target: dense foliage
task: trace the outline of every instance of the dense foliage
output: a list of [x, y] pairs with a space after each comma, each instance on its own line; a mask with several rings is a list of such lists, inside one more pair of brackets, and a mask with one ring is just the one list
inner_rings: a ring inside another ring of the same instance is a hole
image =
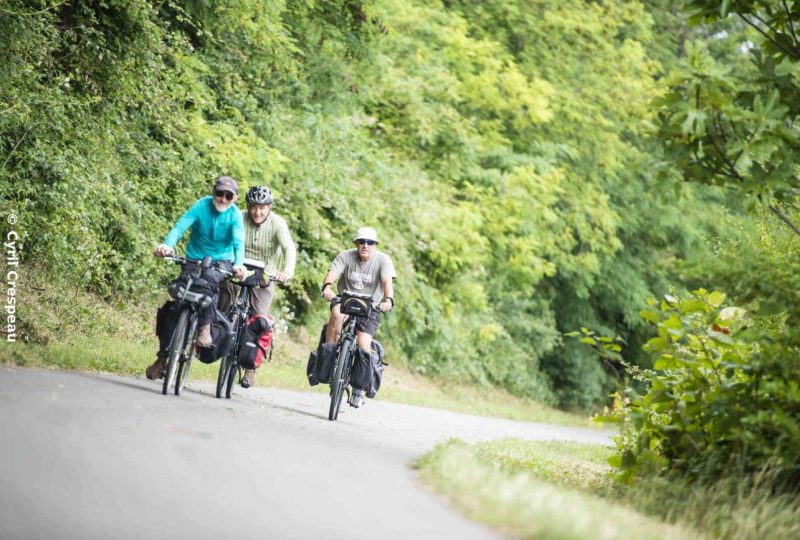
[[[671, 90], [660, 100], [660, 135], [665, 143], [665, 158], [684, 179], [727, 187], [736, 197], [754, 204], [757, 229], [719, 213], [727, 233], [718, 239], [714, 257], [685, 268], [689, 283], [726, 290], [732, 306], [722, 307], [726, 294], [700, 289], [691, 294], [668, 297], [642, 311], [641, 316], [657, 328], [657, 334], [644, 347], [655, 359], [651, 370], [625, 365], [633, 380], [620, 394], [615, 412], [607, 419], [624, 425], [614, 462], [627, 480], [650, 474], [682, 475], [685, 479], [712, 484], [724, 476], [766, 482], [770, 489], [796, 490], [800, 484], [800, 423], [798, 297], [795, 283], [798, 269], [797, 186], [797, 71], [800, 47], [795, 26], [799, 7], [793, 2], [719, 2], [691, 0], [685, 3], [692, 20], [703, 25], [705, 37], [686, 44], [686, 56], [665, 79]], [[583, 339], [612, 361], [626, 362], [617, 354], [618, 343], [584, 328]]]
[[[743, 195], [767, 206], [782, 219], [789, 220], [774, 202], [794, 202], [798, 195], [799, 183], [796, 168], [800, 153], [800, 132], [795, 119], [800, 111], [798, 76], [800, 68], [800, 39], [795, 27], [800, 16], [800, 6], [793, 2], [769, 1], [710, 1], [694, 0], [685, 2], [687, 11], [696, 23], [717, 24], [719, 32], [708, 39], [689, 42], [679, 68], [671, 72], [666, 82], [670, 91], [661, 99], [660, 131], [668, 149], [667, 155], [686, 179], [733, 188]], [[728, 51], [721, 50], [713, 41], [727, 45]]]
[[[0, 193], [4, 207], [18, 211], [25, 236], [24, 265], [41, 270], [53, 288], [75, 283], [106, 298], [157, 295], [172, 269], [148, 256], [176, 218], [224, 172], [244, 184], [268, 183], [277, 195], [275, 211], [286, 217], [299, 246], [298, 277], [282, 299], [299, 325], [317, 320], [319, 281], [333, 255], [347, 246], [355, 227], [374, 224], [398, 268], [397, 310], [381, 329], [398, 354], [418, 371], [500, 385], [518, 394], [569, 407], [586, 407], [604, 400], [612, 386], [594, 354], [561, 337], [582, 324], [619, 335], [632, 344], [646, 341], [649, 331], [637, 315], [645, 299], [677, 281], [677, 263], [706, 248], [702, 238], [716, 227], [707, 197], [690, 185], [660, 196], [658, 178], [665, 167], [661, 150], [649, 136], [657, 120], [650, 100], [661, 92], [659, 79], [678, 54], [653, 24], [681, 25], [681, 19], [650, 16], [669, 10], [662, 2], [551, 0], [494, 2], [375, 0], [81, 1], [7, 0], [0, 5]], [[59, 330], [37, 327], [24, 294], [20, 311], [28, 340]], [[634, 346], [625, 350], [634, 364], [648, 361]]]
[[642, 313], [643, 317], [657, 327], [658, 333], [644, 347], [657, 357], [652, 370], [629, 369], [636, 379], [646, 382], [646, 391], [640, 394], [629, 387], [620, 397], [620, 407], [608, 420], [623, 423], [623, 433], [618, 442], [620, 453], [612, 461], [628, 480], [641, 475], [667, 471], [713, 482], [724, 476], [768, 470], [782, 480], [796, 483], [800, 478], [800, 462], [796, 453], [800, 440], [800, 393], [797, 386], [800, 369], [793, 350], [764, 339], [764, 332], [745, 309], [722, 306], [725, 294], [699, 290], [684, 298], [667, 295], [660, 303], [653, 301]]

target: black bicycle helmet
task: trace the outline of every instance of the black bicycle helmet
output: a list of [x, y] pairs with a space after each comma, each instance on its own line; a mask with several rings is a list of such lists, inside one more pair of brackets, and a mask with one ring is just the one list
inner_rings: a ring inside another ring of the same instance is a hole
[[271, 190], [264, 186], [255, 186], [248, 189], [246, 196], [246, 201], [248, 205], [257, 204], [272, 204], [273, 200]]

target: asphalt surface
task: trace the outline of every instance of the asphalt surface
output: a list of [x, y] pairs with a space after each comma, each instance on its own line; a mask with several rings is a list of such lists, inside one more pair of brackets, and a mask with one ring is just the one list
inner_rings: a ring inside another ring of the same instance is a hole
[[149, 538], [234, 539], [495, 539], [500, 535], [459, 515], [418, 480], [411, 464], [431, 447], [454, 436], [468, 442], [511, 436], [539, 440], [558, 439], [608, 443], [607, 432], [470, 416], [445, 411], [370, 400], [358, 411], [343, 404], [338, 422], [327, 421], [328, 399], [325, 394], [296, 392], [264, 388], [238, 389], [231, 400], [215, 399], [211, 384], [190, 381], [180, 397], [160, 395], [160, 382], [98, 374], [1, 367], [0, 382], [0, 539], [144, 539]]

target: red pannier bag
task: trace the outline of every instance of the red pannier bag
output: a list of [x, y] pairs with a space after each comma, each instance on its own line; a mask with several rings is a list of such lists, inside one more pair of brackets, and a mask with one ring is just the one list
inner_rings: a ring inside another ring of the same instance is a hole
[[258, 314], [248, 319], [242, 329], [243, 334], [239, 352], [239, 359], [240, 365], [246, 369], [257, 369], [263, 362], [270, 348], [272, 342], [274, 321], [271, 316], [266, 316]]

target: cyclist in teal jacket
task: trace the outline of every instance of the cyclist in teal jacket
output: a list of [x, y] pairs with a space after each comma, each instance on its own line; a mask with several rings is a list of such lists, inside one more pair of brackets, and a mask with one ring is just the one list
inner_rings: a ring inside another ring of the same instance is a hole
[[[239, 278], [245, 276], [244, 259], [244, 228], [242, 216], [234, 204], [238, 194], [238, 185], [233, 178], [222, 176], [215, 183], [212, 195], [204, 197], [196, 202], [188, 211], [181, 216], [167, 235], [163, 243], [155, 248], [155, 255], [161, 257], [172, 255], [176, 244], [189, 228], [190, 235], [186, 251], [186, 258], [199, 261], [209, 255], [224, 270], [231, 271]], [[208, 347], [212, 345], [210, 325], [214, 318], [219, 286], [224, 277], [216, 268], [212, 267], [203, 272], [202, 277], [208, 281], [213, 295], [211, 305], [200, 312], [197, 346]], [[146, 369], [146, 377], [153, 380], [162, 376], [164, 365], [163, 351], [160, 351], [156, 361]]]

